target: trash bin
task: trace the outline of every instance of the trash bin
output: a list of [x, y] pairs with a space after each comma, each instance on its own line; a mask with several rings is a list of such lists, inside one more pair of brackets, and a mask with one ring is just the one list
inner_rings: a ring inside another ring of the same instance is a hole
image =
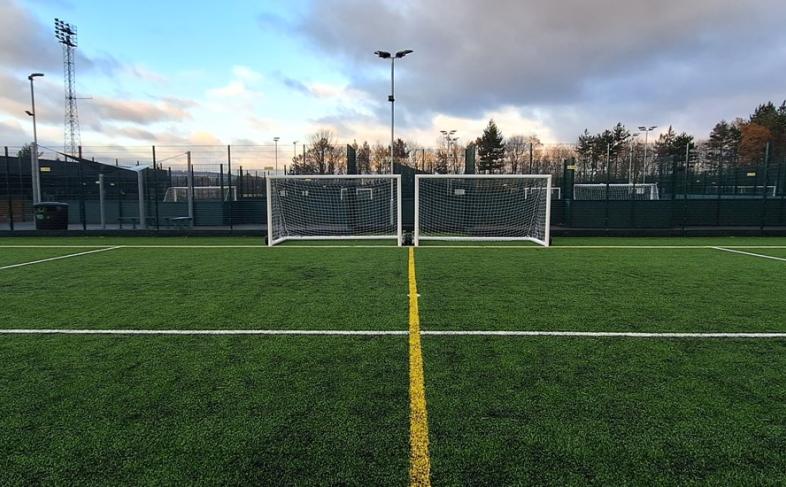
[[36, 227], [37, 230], [68, 230], [68, 219], [69, 205], [65, 203], [51, 202], [43, 202], [33, 205]]

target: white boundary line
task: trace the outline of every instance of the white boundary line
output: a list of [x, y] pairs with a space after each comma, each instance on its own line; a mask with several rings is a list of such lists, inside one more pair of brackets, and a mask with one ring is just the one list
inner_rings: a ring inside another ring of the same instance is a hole
[[[98, 249], [121, 248], [182, 249], [186, 248], [203, 249], [229, 249], [233, 248], [248, 249], [266, 249], [270, 247], [263, 245], [129, 245], [124, 244], [114, 246], [108, 245], [0, 245], [0, 249], [5, 248], [25, 249], [88, 248]], [[725, 246], [721, 247], [708, 245], [555, 245], [547, 248], [556, 250], [563, 249], [702, 249], [786, 249], [786, 245], [745, 245]], [[425, 249], [433, 248], [480, 249], [519, 249], [546, 250], [546, 247], [535, 245], [426, 245], [419, 247]], [[287, 249], [300, 248], [318, 249], [323, 248], [385, 248], [398, 249], [397, 245], [360, 245], [281, 245], [274, 247]]]
[[0, 334], [49, 334], [82, 335], [306, 335], [329, 336], [407, 336], [409, 332], [405, 330], [293, 330], [287, 329], [283, 330], [231, 330], [210, 329], [180, 330], [175, 329], [163, 330], [139, 329], [1, 329]]
[[720, 339], [757, 338], [776, 339], [786, 339], [786, 333], [716, 333], [710, 332], [704, 333], [658, 332], [592, 332], [548, 331], [448, 331], [423, 331], [422, 335], [435, 336], [512, 336], [535, 337], [541, 336], [552, 337], [617, 338], [687, 338]]
[[[321, 336], [406, 336], [410, 333], [406, 330], [308, 330], [236, 329], [207, 329], [185, 330], [172, 329], [164, 330], [140, 329], [0, 329], [0, 335], [168, 335], [256, 335]], [[700, 333], [682, 332], [596, 332], [562, 331], [522, 331], [466, 330], [462, 331], [440, 330], [420, 331], [422, 336], [443, 336], [546, 337], [607, 338], [642, 338], [665, 339], [786, 339], [786, 333], [766, 332], [717, 333], [713, 332]]]
[[712, 247], [716, 250], [738, 254], [774, 260], [779, 261], [786, 262], [786, 258], [777, 257], [754, 253], [741, 251], [739, 250], [735, 250], [731, 248], [717, 247]]
[[8, 269], [16, 268], [35, 264], [48, 262], [58, 260], [75, 257], [96, 253], [109, 251], [121, 248], [123, 246], [114, 246], [116, 247], [102, 248], [90, 251], [83, 252], [71, 254], [49, 258], [39, 260], [16, 264], [9, 265], [0, 267], [0, 271]]

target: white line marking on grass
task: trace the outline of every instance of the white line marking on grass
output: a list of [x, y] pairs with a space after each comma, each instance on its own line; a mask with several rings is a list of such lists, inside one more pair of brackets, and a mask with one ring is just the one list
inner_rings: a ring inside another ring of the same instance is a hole
[[334, 336], [406, 336], [409, 332], [405, 330], [269, 330], [227, 330], [213, 329], [179, 330], [175, 329], [165, 330], [137, 329], [0, 329], [0, 334], [62, 334], [85, 335], [311, 335]]
[[484, 331], [479, 330], [467, 331], [430, 330], [420, 332], [424, 335], [435, 336], [522, 336], [526, 337], [535, 336], [560, 337], [621, 338], [690, 338], [713, 339], [738, 339], [742, 338], [757, 339], [786, 339], [786, 333], [715, 333], [711, 332], [703, 333], [657, 332], [586, 332], [552, 331]]
[[75, 257], [96, 253], [109, 251], [121, 248], [121, 246], [113, 246], [115, 247], [104, 248], [61, 256], [44, 259], [28, 262], [16, 264], [0, 267], [0, 270], [3, 270], [21, 267], [35, 264], [48, 262], [58, 260]]
[[[403, 330], [282, 330], [262, 329], [258, 330], [226, 329], [201, 329], [191, 330], [167, 329], [163, 330], [141, 329], [0, 329], [0, 335], [112, 335], [278, 335], [301, 336], [404, 336], [409, 335], [409, 331]], [[672, 338], [709, 339], [786, 339], [786, 333], [755, 332], [749, 333], [718, 333], [708, 332], [704, 333], [656, 332], [586, 332], [552, 331], [437, 330], [419, 332], [425, 336], [482, 336], [533, 337], [541, 336], [550, 337], [606, 338], [643, 338], [666, 339]]]
[[[554, 245], [547, 247], [532, 245], [424, 245], [417, 248], [420, 249], [448, 249], [452, 248], [457, 249], [520, 249], [542, 250], [579, 249], [595, 250], [612, 249], [660, 249], [667, 250], [714, 249], [718, 247], [707, 245]], [[726, 246], [726, 248], [759, 249], [786, 249], [786, 246], [764, 246], [756, 245], [746, 246]]]
[[[715, 249], [719, 247], [707, 245], [555, 245], [548, 248], [534, 245], [425, 245], [417, 248], [424, 249], [524, 249], [536, 250], [583, 249], [674, 249], [678, 250], [683, 249], [687, 250], [694, 249]], [[190, 248], [199, 249], [266, 249], [271, 247], [264, 245], [185, 245], [181, 244], [169, 245], [124, 244], [117, 246], [122, 248], [179, 249], [186, 249]], [[319, 249], [342, 248], [380, 248], [401, 249], [394, 245], [279, 245], [272, 248], [280, 248], [291, 249], [296, 248]], [[105, 245], [0, 245], [0, 248], [34, 249], [59, 248], [104, 248], [112, 246], [106, 243]], [[786, 249], [786, 245], [737, 245], [722, 247], [728, 249]]]
[[733, 253], [740, 254], [762, 258], [785, 262], [786, 262], [786, 258], [777, 257], [773, 256], [742, 251], [729, 248], [717, 247], [712, 247], [716, 250]]

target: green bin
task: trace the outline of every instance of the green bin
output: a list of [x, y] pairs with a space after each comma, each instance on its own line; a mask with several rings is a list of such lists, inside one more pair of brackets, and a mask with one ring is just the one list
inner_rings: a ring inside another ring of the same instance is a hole
[[68, 221], [69, 205], [65, 203], [51, 202], [41, 202], [43, 203], [34, 204], [33, 207], [35, 218], [36, 230], [68, 230]]

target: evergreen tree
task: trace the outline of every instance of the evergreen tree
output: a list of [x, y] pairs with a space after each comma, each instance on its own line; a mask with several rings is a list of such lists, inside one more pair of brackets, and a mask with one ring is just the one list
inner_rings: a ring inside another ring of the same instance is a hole
[[501, 171], [504, 167], [505, 145], [504, 138], [493, 119], [491, 119], [484, 131], [482, 136], [478, 138], [476, 142], [478, 149], [478, 172], [482, 174], [487, 172], [491, 173]]

